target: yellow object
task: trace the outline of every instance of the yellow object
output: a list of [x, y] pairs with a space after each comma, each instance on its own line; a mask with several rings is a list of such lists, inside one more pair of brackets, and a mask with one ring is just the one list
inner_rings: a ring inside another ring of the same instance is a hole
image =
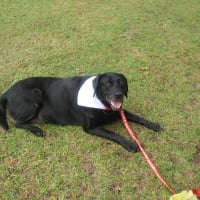
[[191, 190], [189, 191], [184, 191], [180, 193], [173, 195], [170, 197], [170, 200], [198, 200], [196, 196], [196, 194], [195, 196]]

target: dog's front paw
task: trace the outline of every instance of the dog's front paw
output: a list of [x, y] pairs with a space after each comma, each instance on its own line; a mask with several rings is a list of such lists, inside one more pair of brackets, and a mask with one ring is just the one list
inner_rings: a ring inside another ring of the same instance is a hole
[[151, 124], [150, 128], [154, 131], [159, 132], [163, 130], [163, 129], [159, 124], [155, 123], [151, 123]]
[[128, 140], [123, 144], [123, 146], [128, 152], [132, 152], [135, 153], [139, 151], [139, 149], [137, 145], [132, 142]]

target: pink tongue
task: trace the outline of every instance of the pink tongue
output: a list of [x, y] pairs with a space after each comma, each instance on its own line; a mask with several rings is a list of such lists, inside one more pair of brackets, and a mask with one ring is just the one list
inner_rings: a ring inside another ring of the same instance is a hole
[[114, 108], [119, 109], [121, 108], [122, 104], [123, 103], [119, 102], [111, 101], [111, 104]]

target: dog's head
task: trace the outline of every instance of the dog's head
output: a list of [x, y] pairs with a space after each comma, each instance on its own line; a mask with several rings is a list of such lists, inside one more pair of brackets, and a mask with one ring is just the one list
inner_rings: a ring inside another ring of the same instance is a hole
[[123, 74], [115, 73], [106, 73], [96, 77], [93, 82], [94, 90], [95, 88], [95, 93], [100, 100], [106, 105], [110, 107], [111, 109], [115, 111], [120, 109], [122, 106], [123, 100], [125, 95], [127, 98], [128, 88], [127, 80]]

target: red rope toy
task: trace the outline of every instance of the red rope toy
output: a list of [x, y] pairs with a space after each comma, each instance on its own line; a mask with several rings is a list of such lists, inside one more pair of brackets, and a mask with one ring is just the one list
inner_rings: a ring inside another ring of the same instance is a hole
[[[150, 168], [153, 172], [159, 179], [163, 184], [172, 194], [176, 194], [176, 193], [166, 181], [162, 176], [157, 168], [140, 143], [137, 137], [132, 130], [130, 125], [126, 118], [124, 111], [125, 110], [120, 110], [120, 114], [123, 124], [125, 127], [129, 135], [132, 139], [138, 146], [142, 154]], [[200, 189], [192, 189], [193, 193], [199, 197], [200, 197]]]

